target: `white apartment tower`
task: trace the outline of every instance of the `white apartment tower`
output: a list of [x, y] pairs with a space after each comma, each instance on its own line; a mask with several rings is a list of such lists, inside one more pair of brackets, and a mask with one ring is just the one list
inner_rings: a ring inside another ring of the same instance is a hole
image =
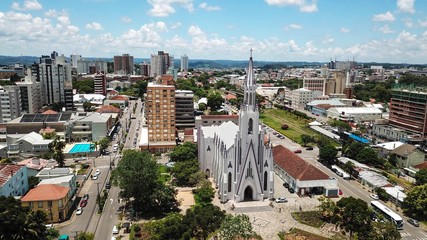
[[27, 113], [34, 114], [39, 112], [39, 111], [42, 107], [42, 94], [41, 83], [36, 81], [36, 77], [31, 75], [31, 72], [28, 68], [28, 72], [23, 82], [16, 82], [17, 86], [19, 86], [21, 99], [21, 112], [23, 113]]
[[173, 56], [171, 56], [163, 51], [158, 51], [157, 55], [152, 54], [151, 57], [151, 71], [150, 76], [153, 77], [160, 76], [166, 73], [169, 68], [174, 66], [174, 60]]
[[73, 68], [77, 68], [77, 65], [78, 61], [82, 59], [82, 56], [81, 55], [73, 54], [70, 56], [71, 60], [71, 65]]
[[188, 71], [189, 67], [189, 63], [188, 60], [189, 62], [188, 56], [184, 54], [184, 56], [181, 56], [181, 70], [182, 72], [187, 71]]
[[19, 86], [13, 85], [7, 85], [9, 86], [4, 86], [0, 88], [0, 123], [4, 123], [21, 116], [21, 110], [20, 91]]

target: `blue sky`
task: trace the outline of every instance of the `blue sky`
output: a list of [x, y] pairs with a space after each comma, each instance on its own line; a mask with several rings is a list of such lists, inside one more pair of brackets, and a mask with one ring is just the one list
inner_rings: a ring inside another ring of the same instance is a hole
[[186, 0], [1, 0], [0, 11], [0, 55], [29, 55], [38, 56], [49, 53], [54, 50], [67, 56], [73, 53], [88, 57], [111, 57], [118, 54], [129, 53], [137, 58], [146, 58], [160, 50], [166, 51], [178, 58], [186, 53], [190, 59], [219, 59], [244, 60], [248, 58], [250, 47], [254, 50], [253, 55], [255, 60], [289, 61], [329, 61], [330, 59], [403, 63], [427, 63], [427, 1], [423, 0], [208, 0], [204, 1]]

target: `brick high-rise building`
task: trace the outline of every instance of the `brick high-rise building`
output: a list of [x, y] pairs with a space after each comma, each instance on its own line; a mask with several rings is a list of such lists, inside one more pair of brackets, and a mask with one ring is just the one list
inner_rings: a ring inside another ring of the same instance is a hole
[[392, 91], [392, 96], [390, 102], [390, 107], [389, 124], [420, 136], [421, 139], [425, 139], [427, 136], [427, 90], [423, 88], [414, 88], [410, 89], [398, 88], [394, 88]]
[[94, 75], [94, 92], [95, 94], [99, 94], [106, 95], [106, 90], [107, 86], [106, 79], [106, 74], [102, 73], [104, 72], [99, 72]]
[[176, 146], [175, 105], [175, 87], [172, 85], [162, 85], [155, 83], [148, 83], [145, 101], [145, 112], [148, 128], [148, 143], [145, 145], [140, 145], [141, 149], [148, 150], [151, 152], [166, 152], [172, 149]]
[[129, 75], [127, 74], [133, 74], [134, 68], [134, 58], [128, 54], [124, 54], [121, 56], [114, 56], [114, 72], [116, 73]]

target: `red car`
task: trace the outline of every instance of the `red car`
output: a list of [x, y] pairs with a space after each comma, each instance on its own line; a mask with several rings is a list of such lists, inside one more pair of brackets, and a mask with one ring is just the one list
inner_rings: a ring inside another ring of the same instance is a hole
[[299, 154], [297, 153], [302, 153], [302, 150], [300, 149], [298, 149], [293, 152], [296, 153]]
[[87, 200], [82, 200], [80, 203], [80, 207], [85, 207], [87, 204]]

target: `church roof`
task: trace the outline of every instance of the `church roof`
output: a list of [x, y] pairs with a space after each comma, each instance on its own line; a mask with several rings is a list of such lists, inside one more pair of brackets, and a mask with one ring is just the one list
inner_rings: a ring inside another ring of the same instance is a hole
[[205, 137], [215, 138], [215, 133], [217, 137], [222, 141], [223, 141], [227, 148], [227, 149], [234, 145], [235, 138], [239, 128], [236, 124], [231, 121], [227, 121], [218, 126], [211, 126], [201, 127]]
[[274, 163], [276, 164], [285, 171], [291, 176], [295, 179], [304, 181], [311, 180], [324, 180], [329, 179], [329, 176], [291, 151], [283, 146], [279, 145], [274, 147], [273, 148], [273, 153]]

